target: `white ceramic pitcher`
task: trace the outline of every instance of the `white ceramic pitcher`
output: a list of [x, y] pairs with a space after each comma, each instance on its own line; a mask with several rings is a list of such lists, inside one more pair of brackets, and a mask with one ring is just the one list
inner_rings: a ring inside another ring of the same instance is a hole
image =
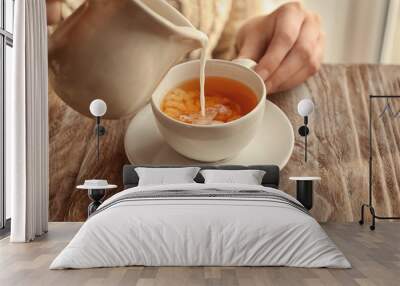
[[49, 74], [52, 85], [58, 95], [71, 107], [81, 113], [90, 116], [89, 105], [93, 99], [100, 98], [107, 103], [107, 112], [104, 118], [115, 119], [133, 114], [150, 100], [151, 94], [168, 70], [182, 59], [188, 52], [201, 47], [206, 35], [195, 29], [188, 20], [164, 0], [87, 0], [84, 4], [62, 23], [52, 35], [49, 42]]

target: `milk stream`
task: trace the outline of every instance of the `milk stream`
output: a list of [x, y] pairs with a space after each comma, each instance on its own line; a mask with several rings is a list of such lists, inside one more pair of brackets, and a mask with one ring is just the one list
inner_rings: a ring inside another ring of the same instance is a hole
[[192, 27], [179, 27], [177, 30], [179, 34], [186, 37], [191, 38], [195, 40], [200, 43], [201, 47], [200, 68], [200, 101], [201, 115], [204, 119], [206, 117], [206, 113], [205, 84], [205, 77], [206, 55], [206, 51], [208, 43], [208, 36], [204, 33]]
[[200, 65], [200, 98], [201, 116], [204, 117], [206, 116], [206, 111], [205, 92], [205, 76], [206, 56], [206, 50], [208, 42], [208, 40], [207, 35], [201, 42], [202, 46], [201, 50]]

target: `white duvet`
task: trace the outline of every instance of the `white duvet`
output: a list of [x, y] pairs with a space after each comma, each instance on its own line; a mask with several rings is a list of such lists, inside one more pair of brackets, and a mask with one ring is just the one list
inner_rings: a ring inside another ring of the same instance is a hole
[[199, 190], [212, 189], [220, 191], [261, 190], [269, 193], [283, 196], [295, 202], [298, 202], [288, 195], [278, 190], [261, 186], [218, 184], [198, 184], [194, 184], [135, 187], [119, 193], [105, 201], [99, 208], [103, 210], [88, 219], [73, 239], [51, 264], [50, 269], [108, 267], [135, 265], [158, 266], [277, 266], [350, 268], [350, 264], [320, 226], [311, 216], [288, 204], [254, 198], [199, 198], [195, 197], [175, 198], [155, 198], [120, 202], [112, 204], [117, 200], [134, 192], [177, 190]]

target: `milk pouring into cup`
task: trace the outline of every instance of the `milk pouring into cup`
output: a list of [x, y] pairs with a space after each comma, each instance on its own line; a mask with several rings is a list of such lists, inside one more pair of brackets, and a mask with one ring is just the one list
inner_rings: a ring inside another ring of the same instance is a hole
[[[58, 95], [71, 107], [82, 114], [90, 116], [88, 109], [90, 102], [95, 99], [102, 99], [107, 103], [108, 109], [105, 119], [117, 119], [127, 116], [132, 116], [151, 100], [152, 106], [160, 132], [172, 148], [187, 157], [203, 161], [216, 161], [233, 156], [246, 146], [254, 136], [263, 115], [266, 91], [262, 80], [251, 68], [255, 62], [243, 60], [235, 63], [226, 61], [206, 61], [207, 36], [193, 27], [191, 23], [174, 8], [163, 0], [88, 0], [62, 23], [52, 35], [49, 42], [49, 78], [52, 86]], [[251, 111], [223, 124], [212, 124], [215, 116], [207, 117], [206, 75], [231, 79], [249, 87], [256, 96], [256, 103]], [[166, 94], [186, 80], [191, 80], [199, 78], [199, 110], [195, 113], [201, 122], [190, 124], [175, 120], [161, 111], [161, 103]], [[189, 52], [201, 48], [201, 58], [198, 63], [190, 62], [183, 68], [174, 68]], [[188, 149], [188, 144], [195, 148]]]
[[163, 0], [115, 0], [111, 1], [97, 0], [87, 0], [75, 12], [59, 25], [49, 40], [49, 79], [53, 88], [59, 97], [72, 108], [86, 116], [90, 116], [88, 109], [90, 102], [95, 99], [102, 99], [107, 103], [108, 111], [104, 118], [115, 119], [133, 115], [150, 101], [152, 93], [169, 69], [178, 63], [190, 52], [199, 48], [203, 48], [203, 59], [207, 38], [205, 34], [195, 29], [193, 25], [173, 7]]

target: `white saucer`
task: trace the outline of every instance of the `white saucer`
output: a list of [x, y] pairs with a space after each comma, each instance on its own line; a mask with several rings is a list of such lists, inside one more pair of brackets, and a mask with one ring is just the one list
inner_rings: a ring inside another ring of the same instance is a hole
[[132, 164], [141, 165], [155, 164], [156, 165], [193, 165], [191, 164], [201, 165], [242, 164], [240, 165], [272, 164], [277, 165], [282, 169], [287, 163], [292, 153], [294, 145], [294, 135], [293, 128], [289, 120], [282, 110], [270, 101], [266, 101], [266, 107], [263, 122], [258, 133], [255, 137], [236, 157], [213, 163], [205, 163], [186, 158], [175, 151], [165, 142], [156, 125], [155, 119], [150, 105], [145, 106], [131, 121], [125, 135], [125, 151], [128, 158]]

